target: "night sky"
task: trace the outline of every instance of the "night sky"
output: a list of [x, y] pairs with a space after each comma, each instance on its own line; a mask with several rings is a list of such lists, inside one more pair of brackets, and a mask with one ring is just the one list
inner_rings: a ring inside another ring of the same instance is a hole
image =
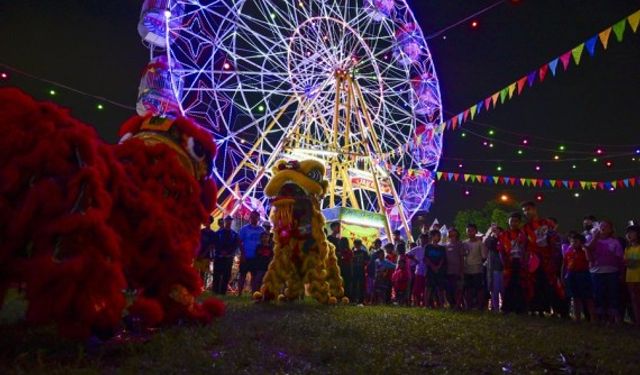
[[[441, 170], [481, 174], [501, 174], [509, 176], [588, 179], [616, 179], [640, 174], [640, 161], [632, 162], [631, 156], [612, 158], [613, 168], [604, 166], [607, 154], [631, 152], [640, 147], [638, 132], [640, 117], [640, 33], [633, 34], [627, 29], [624, 41], [619, 44], [612, 35], [607, 52], [598, 45], [594, 59], [584, 54], [580, 66], [571, 65], [568, 71], [537, 85], [491, 112], [482, 115], [464, 126], [471, 132], [486, 135], [492, 128], [494, 148], [482, 147], [483, 139], [470, 133], [463, 138], [460, 131], [447, 133]], [[51, 80], [134, 107], [140, 75], [149, 58], [149, 52], [141, 43], [136, 28], [142, 1], [56, 0], [1, 0], [0, 5], [0, 62]], [[507, 2], [476, 18], [480, 25], [474, 29], [465, 23], [428, 42], [440, 81], [444, 108], [448, 117], [476, 103], [640, 8], [640, 0], [520, 0], [517, 5]], [[481, 207], [506, 192], [514, 201], [530, 200], [539, 192], [543, 193], [542, 214], [558, 217], [564, 230], [573, 229], [586, 213], [612, 218], [620, 229], [629, 218], [640, 218], [640, 190], [624, 189], [614, 192], [582, 192], [578, 199], [568, 190], [505, 189], [474, 184], [438, 183], [436, 201], [428, 220], [438, 217], [441, 221], [450, 222], [458, 209]], [[50, 98], [71, 109], [75, 116], [96, 127], [106, 141], [115, 142], [118, 125], [134, 112], [9, 72], [11, 78], [1, 83], [20, 87], [38, 98]], [[409, 0], [426, 36], [431, 34], [489, 5], [495, 1]], [[561, 144], [567, 147], [565, 153], [525, 149], [524, 155], [518, 157], [516, 144], [527, 134], [532, 148], [557, 149]], [[562, 161], [571, 158], [585, 159], [593, 157], [597, 145], [629, 145], [625, 147], [603, 146], [606, 155], [597, 163], [588, 160]], [[471, 196], [463, 197], [464, 188], [470, 188]], [[556, 153], [562, 158], [559, 162], [551, 160]], [[97, 110], [97, 103], [104, 103], [105, 109]], [[56, 90], [55, 98], [49, 95], [50, 88]], [[543, 166], [540, 172], [535, 171], [535, 165]]]

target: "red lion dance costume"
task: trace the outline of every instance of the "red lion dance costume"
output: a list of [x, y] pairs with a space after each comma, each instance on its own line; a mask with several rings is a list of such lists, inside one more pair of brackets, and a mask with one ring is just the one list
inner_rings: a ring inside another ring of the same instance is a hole
[[[220, 301], [211, 298], [200, 303], [195, 299], [202, 292], [202, 282], [192, 263], [199, 243], [201, 223], [205, 222], [215, 199], [215, 186], [209, 178], [216, 146], [207, 132], [185, 118], [173, 120], [133, 117], [122, 126], [120, 145], [109, 145], [100, 140], [94, 129], [70, 117], [67, 111], [49, 103], [39, 103], [16, 89], [0, 89], [0, 271], [0, 304], [10, 286], [23, 285], [28, 303], [26, 321], [33, 324], [56, 324], [60, 333], [66, 337], [85, 338], [93, 334], [99, 337], [109, 337], [121, 324], [124, 310], [145, 328], [185, 320], [207, 323], [224, 312], [224, 307]], [[135, 290], [134, 301], [128, 305], [123, 290]]]

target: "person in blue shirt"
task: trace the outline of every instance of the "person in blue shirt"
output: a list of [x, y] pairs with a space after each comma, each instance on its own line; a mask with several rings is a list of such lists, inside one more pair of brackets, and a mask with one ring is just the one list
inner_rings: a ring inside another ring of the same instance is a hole
[[221, 228], [214, 233], [214, 250], [213, 254], [214, 258], [214, 271], [212, 288], [214, 293], [224, 295], [227, 291], [229, 282], [231, 275], [234, 258], [240, 247], [240, 240], [238, 234], [231, 229], [233, 219], [230, 217], [226, 217]]
[[446, 247], [439, 245], [441, 235], [438, 230], [431, 230], [429, 234], [432, 243], [425, 245], [425, 254], [424, 258], [426, 274], [426, 282], [425, 307], [430, 307], [431, 296], [435, 297], [436, 302], [435, 307], [441, 307], [444, 303], [444, 294], [446, 286], [446, 277], [447, 273], [446, 264]]
[[240, 229], [239, 234], [241, 245], [240, 270], [239, 268], [240, 277], [238, 287], [238, 295], [242, 295], [247, 274], [247, 273], [251, 273], [251, 289], [252, 293], [256, 291], [260, 288], [259, 281], [257, 275], [256, 262], [257, 248], [260, 247], [262, 235], [265, 231], [263, 227], [259, 225], [260, 215], [256, 210], [250, 213], [249, 223]]

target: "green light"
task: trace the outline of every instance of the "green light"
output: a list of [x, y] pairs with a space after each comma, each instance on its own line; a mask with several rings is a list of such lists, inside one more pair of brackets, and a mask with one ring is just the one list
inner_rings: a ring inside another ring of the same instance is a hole
[[559, 146], [559, 150], [562, 151], [566, 150], [565, 149], [565, 147], [566, 146], [563, 145]]
[[97, 107], [98, 110], [103, 110], [104, 108], [105, 107], [101, 104], [98, 104]]
[[271, 19], [275, 19], [276, 18], [276, 14], [275, 13], [271, 13], [270, 15]]
[[518, 150], [517, 153], [518, 155], [522, 155], [523, 154], [523, 150]]
[[489, 130], [488, 134], [492, 136], [495, 134], [494, 130]]
[[260, 112], [264, 112], [265, 108], [263, 105], [259, 105], [258, 109]]
[[502, 172], [502, 167], [501, 166], [497, 166], [496, 170], [500, 172], [501, 170]]
[[598, 162], [598, 159], [597, 158], [593, 158], [592, 160], [594, 163]]
[[49, 93], [51, 96], [55, 96], [56, 95], [56, 91], [52, 89], [50, 91], [49, 89]]
[[462, 138], [466, 137], [466, 132], [462, 132], [461, 135], [461, 137], [464, 137]]

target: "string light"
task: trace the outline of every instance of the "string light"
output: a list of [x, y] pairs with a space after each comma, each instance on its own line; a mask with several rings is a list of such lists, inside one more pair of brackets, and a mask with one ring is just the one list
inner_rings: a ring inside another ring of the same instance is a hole
[[559, 160], [560, 159], [559, 155], [554, 155], [554, 160]]
[[518, 150], [517, 153], [519, 155], [523, 155], [523, 150]]
[[577, 165], [573, 164], [572, 167], [572, 169], [576, 169], [577, 167]]
[[495, 131], [494, 130], [490, 130], [489, 129], [488, 134], [491, 136], [495, 135]]
[[503, 202], [507, 202], [509, 199], [508, 195], [504, 194], [500, 196], [500, 200]]
[[223, 69], [228, 70], [232, 67], [231, 66], [228, 62], [225, 62], [223, 65]]
[[466, 196], [470, 196], [471, 193], [469, 189], [465, 189], [464, 191], [464, 195]]
[[594, 158], [591, 160], [595, 163], [598, 162], [598, 158]]
[[564, 145], [560, 145], [559, 148], [560, 151], [565, 151], [565, 146]]
[[471, 22], [471, 27], [475, 29], [476, 28], [480, 25], [479, 24], [477, 20], [476, 22], [475, 20]]
[[466, 132], [462, 132], [461, 135], [461, 137], [465, 138], [467, 136]]
[[613, 162], [611, 161], [606, 161], [605, 163], [606, 167], [611, 168], [613, 166]]
[[528, 145], [529, 142], [528, 139], [523, 139], [522, 142], [523, 145]]
[[8, 79], [9, 76], [8, 75], [6, 72], [1, 72], [0, 74], [0, 78], [3, 79]]
[[103, 104], [97, 104], [97, 109], [99, 110], [103, 110], [104, 108]]
[[536, 164], [535, 169], [536, 171], [540, 171], [541, 170], [541, 166], [537, 165]]
[[597, 156], [598, 155], [602, 155], [604, 152], [605, 151], [600, 148], [599, 147], [596, 151]]
[[496, 169], [498, 172], [502, 171], [503, 167], [502, 169], [502, 166], [497, 166]]
[[536, 201], [541, 202], [544, 200], [544, 196], [541, 194], [536, 194], [535, 199]]
[[264, 112], [265, 109], [264, 105], [260, 105], [259, 104], [258, 109], [260, 112]]
[[576, 192], [572, 195], [576, 198], [579, 198], [580, 197], [580, 193], [578, 192]]
[[458, 168], [463, 168], [463, 164], [461, 163], [459, 163], [458, 166]]
[[52, 89], [50, 90], [49, 91], [49, 95], [54, 96], [56, 95], [56, 91]]

